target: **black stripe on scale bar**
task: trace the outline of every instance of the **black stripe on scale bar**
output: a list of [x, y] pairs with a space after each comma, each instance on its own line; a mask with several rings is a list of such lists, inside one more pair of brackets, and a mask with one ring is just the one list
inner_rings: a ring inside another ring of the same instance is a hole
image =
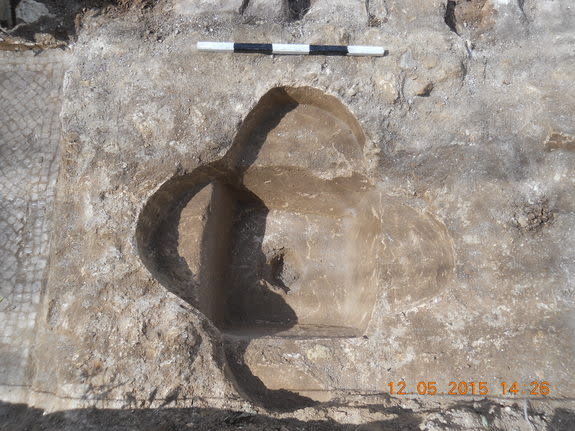
[[348, 50], [347, 46], [329, 45], [309, 45], [309, 55], [337, 55], [344, 56], [348, 54]]
[[264, 43], [234, 43], [234, 53], [253, 53], [272, 54], [273, 52], [272, 48], [272, 44]]

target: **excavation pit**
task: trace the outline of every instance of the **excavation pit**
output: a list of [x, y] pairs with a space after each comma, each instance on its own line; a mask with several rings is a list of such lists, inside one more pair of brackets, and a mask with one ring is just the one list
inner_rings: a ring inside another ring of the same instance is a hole
[[[303, 340], [354, 338], [368, 333], [371, 316], [376, 304], [387, 307], [412, 306], [436, 296], [451, 280], [454, 264], [452, 245], [445, 226], [429, 214], [425, 214], [386, 194], [369, 176], [365, 137], [355, 117], [335, 98], [315, 89], [282, 87], [268, 91], [245, 119], [231, 148], [221, 160], [173, 178], [160, 187], [145, 206], [138, 223], [137, 240], [142, 260], [155, 277], [168, 289], [197, 308], [225, 335], [230, 345], [228, 357], [237, 380], [253, 388], [253, 378], [262, 368], [256, 364], [248, 365], [244, 356], [248, 345], [266, 352], [271, 344], [292, 338]], [[305, 388], [291, 387], [289, 381], [265, 381], [274, 365], [266, 364], [264, 373], [257, 378], [258, 384], [305, 393]], [[269, 393], [260, 391], [255, 398], [266, 399]]]

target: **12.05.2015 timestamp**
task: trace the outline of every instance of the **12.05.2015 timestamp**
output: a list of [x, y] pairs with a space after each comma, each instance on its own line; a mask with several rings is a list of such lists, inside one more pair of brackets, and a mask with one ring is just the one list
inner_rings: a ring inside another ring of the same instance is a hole
[[443, 389], [434, 381], [419, 381], [413, 389], [404, 381], [388, 382], [389, 395], [452, 395], [457, 396], [476, 395], [519, 396], [525, 395], [534, 396], [546, 396], [550, 394], [551, 390], [551, 385], [545, 381], [533, 381], [528, 384], [520, 384], [516, 381], [512, 382], [501, 382], [494, 387], [493, 385], [489, 386], [487, 382], [479, 381], [452, 381], [448, 383], [448, 387]]

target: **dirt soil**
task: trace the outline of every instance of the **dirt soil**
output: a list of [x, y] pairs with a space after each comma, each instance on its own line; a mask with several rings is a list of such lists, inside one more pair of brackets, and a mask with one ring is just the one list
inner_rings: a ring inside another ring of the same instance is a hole
[[[48, 258], [26, 376], [17, 393], [0, 383], [0, 430], [178, 430], [182, 429], [311, 430], [575, 430], [575, 187], [575, 88], [575, 10], [568, 0], [403, 1], [395, 0], [228, 1], [162, 0], [128, 5], [75, 10], [63, 22], [74, 23], [63, 42], [59, 165]], [[199, 40], [382, 45], [389, 51], [383, 58], [198, 53], [194, 44]], [[25, 35], [10, 45], [32, 46]]]

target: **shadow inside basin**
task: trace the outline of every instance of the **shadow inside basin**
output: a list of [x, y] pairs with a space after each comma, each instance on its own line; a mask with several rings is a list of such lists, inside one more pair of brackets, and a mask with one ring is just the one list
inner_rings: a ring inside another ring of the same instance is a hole
[[[297, 314], [280, 295], [290, 290], [277, 274], [283, 267], [282, 255], [266, 256], [261, 245], [266, 234], [266, 220], [270, 210], [258, 196], [243, 186], [235, 185], [218, 180], [214, 182], [214, 190], [210, 204], [210, 211], [204, 231], [200, 273], [204, 281], [212, 284], [219, 293], [209, 313], [212, 319], [221, 330], [226, 333], [243, 328], [253, 328], [257, 330], [253, 335], [270, 335], [289, 329], [298, 323]], [[223, 240], [215, 244], [216, 230], [226, 229]], [[208, 304], [209, 298], [204, 298], [203, 304]]]

